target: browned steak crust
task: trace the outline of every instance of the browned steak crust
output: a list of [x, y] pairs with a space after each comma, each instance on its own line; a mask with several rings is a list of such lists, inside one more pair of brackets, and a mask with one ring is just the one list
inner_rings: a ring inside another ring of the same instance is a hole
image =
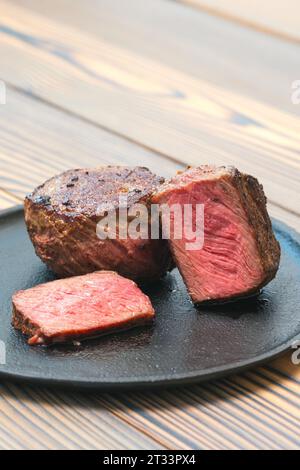
[[96, 225], [105, 213], [118, 208], [119, 202], [119, 196], [127, 196], [128, 208], [137, 203], [148, 204], [153, 191], [163, 182], [163, 178], [156, 176], [145, 167], [134, 167], [108, 166], [91, 169], [80, 169], [70, 170], [50, 179], [33, 191], [25, 200], [25, 219], [29, 234], [38, 256], [55, 272], [61, 276], [77, 275], [104, 269], [114, 270], [127, 277], [142, 280], [154, 280], [159, 278], [171, 267], [171, 258], [167, 242], [163, 240], [128, 240], [114, 239], [100, 240], [96, 235]]
[[128, 207], [136, 203], [146, 201], [157, 187], [164, 182], [164, 178], [154, 175], [149, 169], [142, 167], [103, 166], [98, 168], [69, 170], [48, 180], [43, 184], [36, 188], [26, 199], [55, 212], [60, 215], [72, 218], [83, 216], [93, 218], [104, 211], [118, 208], [119, 198], [120, 195], [127, 195]]
[[18, 311], [14, 305], [13, 306], [12, 321], [12, 325], [17, 329], [21, 331], [25, 336], [32, 337], [38, 334], [39, 330], [39, 327], [28, 320], [28, 319], [24, 318], [22, 314]]
[[241, 202], [247, 215], [249, 225], [254, 228], [252, 229], [256, 239], [261, 261], [265, 275], [259, 288], [261, 288], [274, 278], [279, 266], [281, 251], [280, 246], [274, 235], [270, 218], [267, 209], [267, 200], [262, 186], [254, 176], [241, 173], [236, 169], [232, 168], [234, 176], [234, 183], [240, 196]]

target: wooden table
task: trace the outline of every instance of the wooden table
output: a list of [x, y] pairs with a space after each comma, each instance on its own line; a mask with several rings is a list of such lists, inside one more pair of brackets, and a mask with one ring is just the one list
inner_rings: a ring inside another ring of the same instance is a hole
[[[268, 195], [270, 213], [300, 230], [299, 184], [300, 178], [299, 167], [300, 105], [292, 103], [292, 82], [300, 78], [299, 29], [299, 3], [295, 0], [262, 1], [140, 0], [28, 0], [0, 1], [0, 78], [6, 83], [6, 104], [0, 105], [0, 193], [1, 209], [21, 202], [24, 194], [48, 177], [67, 168], [111, 163], [142, 164], [167, 176], [183, 165], [210, 162], [232, 164], [259, 177]], [[292, 366], [289, 353], [285, 357], [246, 373], [215, 382], [164, 391], [112, 394], [65, 392], [1, 382], [0, 415], [0, 444], [1, 448], [80, 449], [211, 449], [300, 448], [299, 407], [300, 366]]]

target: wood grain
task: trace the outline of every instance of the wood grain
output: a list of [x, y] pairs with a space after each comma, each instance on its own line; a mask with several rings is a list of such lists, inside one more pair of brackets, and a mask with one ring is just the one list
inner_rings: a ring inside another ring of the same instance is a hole
[[[126, 3], [114, 0], [97, 2], [21, 0], [13, 3], [1, 1], [0, 40], [1, 65], [0, 76], [12, 85], [8, 87], [7, 104], [0, 109], [0, 187], [20, 198], [44, 179], [69, 167], [116, 163], [144, 164], [165, 175], [172, 174], [180, 163], [231, 162], [259, 176], [271, 197], [270, 212], [299, 229], [299, 108], [290, 104], [290, 81], [297, 72], [298, 48], [208, 16], [185, 6], [165, 1], [140, 2], [133, 0]], [[117, 394], [77, 393], [5, 384], [0, 385], [0, 448], [107, 448], [235, 449], [300, 448], [299, 425], [299, 394], [300, 368], [292, 365], [288, 354], [270, 365], [244, 374], [208, 384], [171, 390]]]
[[[43, 17], [2, 2], [5, 7], [2, 21], [0, 50], [2, 59], [4, 79], [58, 106], [63, 106], [71, 112], [137, 142], [162, 154], [168, 155], [178, 162], [197, 164], [209, 162], [220, 164], [234, 164], [242, 170], [258, 175], [265, 186], [270, 201], [299, 215], [298, 197], [300, 176], [298, 151], [300, 126], [299, 119], [278, 109], [214, 85], [138, 54], [131, 50], [125, 50], [97, 38], [83, 34], [70, 27], [61, 26]], [[9, 60], [13, 54], [15, 61]]]
[[144, 165], [165, 176], [170, 176], [179, 168], [179, 164], [152, 151], [106, 131], [96, 125], [92, 125], [62, 111], [46, 105], [38, 100], [34, 100], [29, 96], [18, 92], [8, 87], [7, 93], [8, 101], [6, 105], [0, 109], [2, 116], [0, 131], [0, 185], [18, 197], [23, 198], [25, 194], [30, 192], [39, 184], [48, 178], [70, 168], [108, 164]]
[[0, 211], [3, 210], [7, 209], [14, 206], [15, 205], [20, 203], [20, 200], [12, 194], [11, 194], [7, 191], [0, 188]]
[[300, 11], [298, 0], [238, 0], [175, 0], [195, 7], [215, 15], [218, 15], [228, 20], [236, 22], [243, 25], [278, 37], [285, 40], [300, 43], [299, 15]]
[[148, 437], [143, 433], [128, 425], [116, 416], [84, 394], [76, 394], [60, 392], [52, 392], [46, 389], [17, 386], [13, 384], [1, 384], [0, 389], [1, 398], [0, 425], [0, 448], [35, 449], [120, 449], [141, 448], [158, 449], [162, 448], [155, 438]]
[[[13, 195], [12, 204], [20, 201], [28, 193], [48, 178], [65, 170], [73, 167], [96, 166], [107, 164], [143, 165], [166, 177], [172, 176], [181, 165], [173, 160], [156, 153], [85, 122], [80, 119], [48, 106], [41, 102], [9, 88], [8, 90], [9, 102], [2, 111], [4, 118], [0, 127], [0, 160], [1, 164], [0, 179], [0, 185]], [[280, 219], [296, 229], [300, 229], [300, 218], [292, 213], [269, 202], [269, 208], [271, 215]]]
[[[56, 27], [52, 29], [52, 38], [56, 38], [56, 28], [62, 27], [64, 31], [70, 27], [75, 35], [80, 32], [91, 40], [96, 40], [107, 45], [109, 54], [110, 49], [109, 45], [125, 50], [129, 50], [134, 54], [177, 70], [220, 87], [271, 105], [300, 116], [299, 107], [292, 105], [290, 98], [291, 83], [299, 77], [298, 63], [300, 51], [298, 47], [248, 29], [181, 4], [164, 0], [141, 1], [137, 0], [87, 0], [83, 1], [79, 0], [10, 0], [10, 4], [26, 6], [29, 11], [41, 14], [47, 21], [54, 20]], [[71, 45], [65, 49], [76, 55], [76, 60], [81, 60], [77, 53], [77, 48]], [[64, 38], [58, 45], [64, 45], [68, 37]], [[7, 8], [7, 3], [3, 3], [2, 14]], [[174, 71], [168, 77], [171, 85]], [[91, 47], [90, 55], [96, 51]]]

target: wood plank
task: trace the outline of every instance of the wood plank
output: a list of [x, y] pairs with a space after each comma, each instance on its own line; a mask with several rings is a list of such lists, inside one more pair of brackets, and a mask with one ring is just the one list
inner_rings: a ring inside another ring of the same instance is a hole
[[[153, 171], [168, 177], [174, 174], [180, 165], [176, 162], [112, 134], [104, 130], [42, 103], [14, 90], [9, 89], [9, 103], [0, 110], [3, 116], [0, 126], [0, 185], [15, 196], [10, 205], [17, 203], [36, 186], [52, 176], [72, 167], [93, 166], [104, 164], [115, 164], [142, 165], [150, 167]], [[300, 230], [300, 217], [269, 202], [269, 208], [271, 215], [285, 222], [294, 228]], [[3, 195], [3, 205], [5, 197], [8, 202], [7, 195]]]
[[[98, 41], [108, 46], [107, 54], [111, 54], [109, 45], [119, 47], [121, 51], [130, 50], [133, 54], [159, 63], [238, 94], [244, 95], [300, 116], [300, 107], [292, 104], [290, 99], [291, 83], [299, 77], [299, 47], [247, 29], [181, 4], [164, 0], [152, 0], [148, 3], [135, 0], [101, 0], [101, 2], [94, 0], [43, 0], [10, 0], [10, 4], [26, 7], [31, 17], [34, 12], [41, 14], [49, 22], [52, 18], [56, 25], [51, 28], [52, 38], [44, 44], [51, 46], [60, 26], [65, 30], [72, 27], [72, 36], [80, 32], [88, 39], [96, 40], [95, 48], [91, 47], [89, 55], [93, 55], [92, 60], [88, 59], [88, 64], [93, 70], [93, 63], [98, 62], [98, 56], [93, 56], [99, 47]], [[69, 51], [74, 67], [82, 66], [80, 49], [67, 40], [71, 38], [67, 32], [56, 44], [63, 50], [59, 54]], [[95, 66], [106, 76], [107, 67]], [[174, 71], [167, 77], [171, 88]], [[19, 17], [21, 9], [14, 9], [15, 17]], [[47, 39], [43, 34], [38, 31], [35, 36]], [[32, 42], [39, 48], [39, 44], [33, 35]], [[7, 3], [3, 3], [2, 14], [7, 8]]]
[[175, 0], [208, 12], [212, 14], [219, 15], [226, 19], [240, 23], [248, 27], [271, 34], [290, 41], [300, 42], [300, 37], [299, 16], [300, 12], [298, 0], [238, 0]]
[[0, 384], [1, 417], [0, 422], [0, 446], [10, 449], [82, 449], [86, 450], [111, 449], [137, 449], [144, 448], [153, 450], [162, 448], [155, 438], [153, 439], [131, 426], [129, 426], [120, 419], [86, 395], [51, 391], [43, 388], [20, 386], [9, 384]]
[[[243, 170], [256, 175], [261, 179], [271, 202], [299, 214], [298, 196], [300, 175], [299, 146], [300, 122], [296, 117], [280, 110], [199, 79], [128, 49], [123, 49], [105, 41], [82, 33], [70, 27], [62, 26], [41, 15], [37, 15], [2, 1], [3, 8], [0, 51], [2, 60], [2, 78], [56, 105], [66, 107], [69, 111], [116, 132], [183, 163], [198, 164], [208, 162], [234, 164]], [[171, 13], [176, 5], [169, 4]]]
[[300, 380], [300, 369], [299, 364], [293, 364], [292, 360], [291, 353], [295, 352], [295, 350], [287, 352], [284, 356], [282, 356], [272, 362], [269, 367], [273, 372], [280, 374], [282, 381], [282, 377], [285, 379], [290, 379], [288, 389], [294, 392], [295, 390], [299, 388]]
[[289, 212], [282, 208], [276, 206], [270, 203], [268, 205], [268, 210], [270, 215], [275, 218], [285, 223], [296, 230], [300, 232], [300, 217], [294, 214]]
[[11, 194], [7, 191], [0, 188], [0, 211], [3, 210], [7, 209], [14, 206], [18, 204], [20, 204], [21, 201], [18, 198]]
[[8, 88], [8, 102], [4, 107], [0, 107], [0, 114], [2, 118], [0, 122], [0, 185], [21, 199], [36, 186], [52, 176], [70, 168], [89, 166], [97, 166], [105, 164], [143, 165], [165, 176], [171, 176], [180, 166], [175, 162], [143, 147], [108, 132], [96, 126], [87, 123], [75, 117], [42, 103], [14, 90]]

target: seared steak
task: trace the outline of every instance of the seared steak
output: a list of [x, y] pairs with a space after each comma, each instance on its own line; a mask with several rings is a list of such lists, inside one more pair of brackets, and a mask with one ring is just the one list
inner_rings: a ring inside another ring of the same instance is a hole
[[191, 297], [195, 303], [221, 301], [226, 301], [256, 293], [276, 275], [280, 258], [280, 247], [273, 233], [271, 223], [266, 207], [266, 199], [262, 187], [254, 177], [240, 173], [236, 168], [229, 167], [202, 166], [198, 168], [190, 168], [174, 177], [171, 181], [162, 185], [152, 199], [154, 203], [178, 204], [182, 205], [192, 203], [195, 214], [195, 204], [204, 204], [204, 243], [202, 248], [197, 250], [186, 250], [186, 237], [180, 239], [171, 238], [170, 245], [176, 263], [182, 275]]
[[141, 291], [133, 281], [122, 277], [115, 272], [101, 271], [81, 276], [62, 279], [39, 285], [30, 289], [18, 292], [13, 295], [13, 325], [29, 338], [28, 343], [32, 345], [39, 344], [47, 344], [85, 338], [111, 332], [117, 330], [122, 330], [150, 322], [155, 314], [149, 298]]
[[171, 258], [167, 242], [163, 240], [122, 238], [117, 235], [116, 239], [99, 239], [96, 234], [96, 225], [103, 217], [112, 211], [119, 208], [119, 196], [126, 196], [128, 210], [133, 204], [142, 203], [148, 207], [149, 199], [152, 194], [163, 182], [163, 178], [157, 177], [146, 168], [140, 167], [108, 167], [92, 169], [69, 170], [47, 181], [25, 199], [25, 218], [29, 234], [38, 256], [55, 272], [61, 277], [83, 274], [99, 270], [114, 270], [132, 279], [153, 280], [160, 278], [170, 267]]

